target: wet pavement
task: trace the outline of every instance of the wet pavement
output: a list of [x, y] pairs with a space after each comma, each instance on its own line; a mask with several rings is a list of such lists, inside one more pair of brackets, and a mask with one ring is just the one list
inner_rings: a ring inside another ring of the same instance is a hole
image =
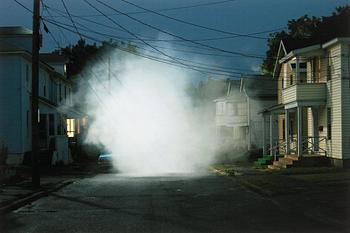
[[[0, 222], [0, 232], [52, 232], [167, 232], [333, 232], [350, 232], [348, 210], [349, 204], [343, 195], [347, 190], [334, 187], [334, 192], [330, 189], [310, 188], [309, 192], [286, 192], [280, 195], [268, 196], [258, 193], [241, 183], [242, 177], [230, 177], [211, 174], [200, 176], [190, 176], [178, 174], [170, 176], [126, 176], [115, 174], [101, 174], [93, 177], [78, 180], [62, 189], [3, 216]], [[326, 203], [319, 207], [319, 203]], [[309, 201], [315, 199], [319, 201]]]

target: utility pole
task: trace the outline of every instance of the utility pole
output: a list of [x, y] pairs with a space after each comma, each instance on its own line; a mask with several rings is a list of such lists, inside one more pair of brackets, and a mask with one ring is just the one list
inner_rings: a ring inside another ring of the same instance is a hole
[[32, 185], [35, 187], [40, 187], [40, 170], [38, 158], [39, 148], [39, 118], [38, 109], [39, 111], [38, 104], [39, 106], [38, 99], [38, 94], [39, 72], [39, 60], [40, 38], [39, 34], [40, 22], [40, 0], [33, 0], [33, 17], [32, 52], [32, 80], [31, 97], [32, 133], [32, 153], [31, 157], [32, 165]]

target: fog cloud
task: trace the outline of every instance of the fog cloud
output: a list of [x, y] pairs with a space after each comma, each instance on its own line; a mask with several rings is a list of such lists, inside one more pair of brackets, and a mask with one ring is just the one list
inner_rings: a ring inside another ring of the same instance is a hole
[[119, 171], [126, 173], [156, 174], [165, 173], [179, 173], [196, 172], [208, 166], [213, 160], [214, 152], [215, 132], [211, 131], [215, 119], [206, 120], [205, 113], [199, 109], [194, 108], [190, 98], [186, 92], [188, 85], [192, 85], [193, 78], [190, 72], [179, 68], [131, 55], [119, 56], [120, 52], [116, 50], [106, 55], [85, 69], [82, 75], [82, 82], [89, 82], [90, 87], [83, 89], [87, 104], [87, 113], [90, 117], [89, 128], [86, 141], [95, 144], [101, 144], [113, 154], [114, 164]]

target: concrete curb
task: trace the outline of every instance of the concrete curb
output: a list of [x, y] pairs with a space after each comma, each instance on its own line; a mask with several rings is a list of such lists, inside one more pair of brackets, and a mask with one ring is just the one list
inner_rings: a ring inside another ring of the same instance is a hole
[[70, 180], [66, 181], [62, 181], [54, 185], [55, 186], [47, 189], [42, 188], [41, 190], [35, 192], [28, 195], [27, 196], [16, 200], [11, 203], [4, 206], [0, 207], [0, 214], [5, 214], [10, 211], [21, 207], [27, 204], [37, 200], [42, 197], [45, 196], [46, 196], [50, 193], [54, 192], [74, 182], [72, 181], [74, 180]]
[[[238, 183], [253, 191], [265, 196], [273, 196], [273, 192], [271, 192], [247, 181], [241, 178], [237, 179]], [[240, 176], [243, 174], [234, 171], [234, 175], [231, 174], [227, 172], [211, 167], [210, 170], [214, 173], [224, 176]]]
[[230, 176], [230, 174], [224, 171], [211, 167], [209, 169], [214, 173], [224, 176]]

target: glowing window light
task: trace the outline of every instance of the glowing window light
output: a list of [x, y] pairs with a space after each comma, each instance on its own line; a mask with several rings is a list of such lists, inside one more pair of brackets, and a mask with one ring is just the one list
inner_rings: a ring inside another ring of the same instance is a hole
[[75, 133], [75, 120], [73, 119], [68, 119], [66, 120], [67, 126], [67, 136], [70, 137], [74, 137]]

